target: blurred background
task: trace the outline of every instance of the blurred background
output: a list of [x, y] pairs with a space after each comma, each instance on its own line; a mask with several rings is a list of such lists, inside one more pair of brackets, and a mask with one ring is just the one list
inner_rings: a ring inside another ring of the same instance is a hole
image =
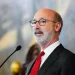
[[60, 37], [60, 41], [64, 46], [66, 48], [75, 53], [75, 31], [74, 33], [75, 27], [75, 0], [0, 0], [0, 66], [4, 60], [15, 50], [18, 45], [21, 45], [22, 47], [22, 49], [11, 56], [8, 60], [2, 67], [1, 69], [0, 67], [0, 75], [12, 75], [12, 73], [10, 71], [10, 66], [12, 62], [16, 60], [20, 62], [22, 65], [25, 61], [25, 57], [28, 51], [29, 47], [35, 43], [35, 40], [33, 36], [32, 30], [30, 26], [29, 22], [33, 17], [33, 16], [37, 10], [41, 9], [42, 8], [50, 8], [57, 11], [62, 16], [64, 23], [64, 24]]

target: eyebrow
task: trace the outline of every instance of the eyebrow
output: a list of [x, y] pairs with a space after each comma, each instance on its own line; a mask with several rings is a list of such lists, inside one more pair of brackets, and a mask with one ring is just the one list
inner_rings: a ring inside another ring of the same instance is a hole
[[[46, 19], [44, 18], [40, 18], [38, 21], [41, 19]], [[37, 19], [32, 19], [35, 20]]]

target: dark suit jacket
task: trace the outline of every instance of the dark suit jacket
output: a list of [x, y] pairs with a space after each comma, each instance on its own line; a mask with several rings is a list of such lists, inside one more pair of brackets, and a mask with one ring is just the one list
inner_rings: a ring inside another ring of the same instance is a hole
[[[49, 56], [39, 70], [37, 75], [75, 75], [75, 55], [71, 52], [66, 49], [60, 44]], [[33, 61], [28, 65], [26, 74], [24, 75], [29, 75], [30, 72], [35, 61]]]

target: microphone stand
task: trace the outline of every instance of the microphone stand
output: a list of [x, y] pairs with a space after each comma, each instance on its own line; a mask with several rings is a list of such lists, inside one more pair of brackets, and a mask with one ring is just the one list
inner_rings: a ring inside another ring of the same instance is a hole
[[17, 51], [21, 49], [21, 48], [20, 44], [19, 46], [17, 46], [16, 50], [10, 55], [9, 55], [5, 61], [0, 65], [0, 69], [3, 65], [9, 58], [11, 56]]

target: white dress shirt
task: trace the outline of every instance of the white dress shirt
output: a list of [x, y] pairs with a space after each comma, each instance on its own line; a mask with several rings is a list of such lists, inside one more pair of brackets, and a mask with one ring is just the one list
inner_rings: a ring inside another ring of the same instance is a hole
[[[59, 43], [61, 42], [57, 41], [56, 42], [47, 47], [44, 51], [45, 52], [44, 57], [43, 55], [41, 59], [41, 63], [40, 67], [41, 67], [50, 54], [54, 51], [55, 48], [61, 44]], [[41, 51], [42, 51], [42, 50], [41, 49]]]

